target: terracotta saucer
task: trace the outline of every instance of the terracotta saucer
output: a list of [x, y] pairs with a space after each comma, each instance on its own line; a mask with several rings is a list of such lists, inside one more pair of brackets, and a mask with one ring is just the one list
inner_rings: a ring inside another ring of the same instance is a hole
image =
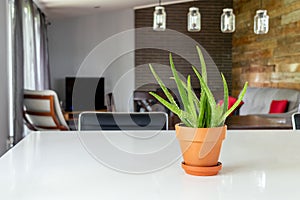
[[198, 176], [212, 176], [218, 174], [222, 167], [222, 163], [220, 162], [218, 162], [216, 166], [206, 167], [199, 167], [195, 166], [187, 165], [183, 162], [182, 163], [182, 167], [185, 171], [188, 174]]

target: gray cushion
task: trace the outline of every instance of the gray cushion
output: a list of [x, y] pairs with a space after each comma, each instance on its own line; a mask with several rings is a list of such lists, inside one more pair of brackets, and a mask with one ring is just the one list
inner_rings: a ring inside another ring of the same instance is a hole
[[259, 114], [268, 114], [272, 100], [282, 100], [287, 99], [289, 102], [288, 108], [287, 112], [292, 112], [296, 111], [300, 102], [300, 91], [288, 89], [272, 88], [262, 88], [248, 87], [247, 91], [245, 94], [244, 99], [243, 97], [244, 104], [240, 109], [240, 115]]

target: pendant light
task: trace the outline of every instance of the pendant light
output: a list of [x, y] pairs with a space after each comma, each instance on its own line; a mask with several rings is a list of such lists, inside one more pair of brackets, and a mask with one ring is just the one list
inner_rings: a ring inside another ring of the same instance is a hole
[[[256, 14], [254, 18], [254, 33], [257, 34], [264, 34], [268, 33], [269, 27], [269, 16], [267, 14], [267, 10], [266, 10], [261, 9], [256, 11]], [[260, 7], [262, 7], [262, 1], [260, 0]]]
[[187, 28], [189, 32], [199, 32], [201, 29], [201, 15], [199, 11], [199, 8], [195, 7], [190, 7], [189, 10], [187, 17], [188, 17]]
[[235, 16], [233, 12], [233, 9], [229, 8], [224, 8], [223, 10], [223, 14], [221, 16], [221, 31], [224, 33], [231, 33], [235, 31]]
[[159, 0], [159, 5], [155, 7], [155, 9], [153, 15], [153, 30], [156, 31], [165, 31], [166, 27], [166, 14], [165, 9], [162, 5], [161, 7], [161, 0]]

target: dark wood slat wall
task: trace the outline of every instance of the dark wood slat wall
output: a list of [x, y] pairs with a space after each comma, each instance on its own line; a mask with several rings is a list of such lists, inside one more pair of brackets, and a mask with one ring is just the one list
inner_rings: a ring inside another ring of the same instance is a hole
[[[215, 0], [205, 1], [201, 0], [192, 2], [169, 5], [164, 6], [167, 14], [167, 29], [175, 30], [192, 38], [205, 48], [210, 55], [220, 71], [223, 72], [227, 80], [230, 92], [232, 85], [232, 34], [225, 34], [220, 32], [220, 17], [222, 13], [222, 9], [226, 7], [232, 8], [232, 0]], [[169, 65], [168, 51], [151, 48], [144, 48], [149, 42], [154, 43], [167, 43], [164, 39], [163, 33], [151, 31], [141, 33], [137, 30], [135, 37], [136, 48], [135, 55], [135, 59], [136, 73], [135, 77], [136, 85], [136, 89], [143, 90], [152, 90], [158, 87], [152, 84], [146, 84], [155, 82], [151, 73], [148, 68], [148, 63], [154, 63], [155, 68], [159, 75], [164, 77], [167, 84], [173, 87], [172, 82], [168, 83], [168, 79], [171, 75], [168, 68], [160, 67], [163, 65]], [[200, 32], [192, 33], [187, 31], [187, 18], [188, 8], [192, 6], [198, 7], [201, 13], [202, 23]], [[135, 10], [135, 28], [152, 27], [153, 19], [153, 15], [154, 7], [149, 8]], [[190, 63], [185, 59], [178, 55], [173, 55], [175, 65], [180, 73], [185, 77], [189, 74], [193, 74]], [[191, 52], [190, 56], [188, 56], [188, 60], [194, 59], [198, 60], [196, 53], [196, 49], [184, 44], [178, 46], [178, 40], [181, 40], [175, 36], [174, 44], [170, 43], [164, 45], [172, 47], [170, 48], [185, 48], [186, 52]], [[195, 76], [192, 76], [192, 84], [194, 88], [199, 88], [198, 82]], [[219, 83], [221, 77], [217, 76], [210, 77], [212, 84], [215, 82]], [[144, 41], [146, 37], [148, 41]], [[220, 89], [218, 85], [216, 88]], [[151, 40], [148, 38], [154, 38]]]

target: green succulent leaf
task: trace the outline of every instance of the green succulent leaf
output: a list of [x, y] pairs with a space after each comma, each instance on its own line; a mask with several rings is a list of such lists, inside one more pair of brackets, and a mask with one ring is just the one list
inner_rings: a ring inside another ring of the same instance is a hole
[[223, 83], [223, 91], [224, 95], [223, 102], [222, 108], [223, 106], [223, 113], [227, 113], [226, 112], [228, 109], [228, 98], [229, 96], [228, 91], [228, 87], [224, 76], [222, 72], [221, 75]]
[[170, 93], [168, 89], [160, 78], [155, 71], [151, 64], [149, 64], [150, 69], [155, 78], [160, 86], [164, 93], [168, 99], [172, 104], [176, 105], [177, 108], [179, 109], [179, 108], [171, 93]]
[[207, 76], [206, 65], [204, 57], [201, 50], [199, 46], [196, 46], [196, 47], [198, 54], [201, 66], [202, 74], [202, 76], [205, 82], [207, 83]]
[[193, 123], [191, 123], [195, 125], [192, 127], [197, 127], [197, 115], [193, 99], [193, 88], [192, 90], [190, 75], [189, 75], [187, 79], [187, 86], [188, 102], [189, 112], [190, 112], [193, 119]]
[[237, 100], [230, 109], [227, 110], [226, 113], [225, 112], [220, 120], [221, 123], [223, 120], [223, 124], [224, 123], [227, 117], [238, 107], [242, 100], [246, 92], [248, 86], [248, 82], [247, 81], [244, 85], [244, 86]]
[[171, 53], [169, 56], [171, 69], [177, 86], [177, 88], [179, 92], [183, 105], [185, 110], [188, 110], [188, 102], [186, 90], [185, 90], [181, 80], [179, 77], [178, 72], [176, 71], [172, 56]]
[[[201, 86], [201, 83], [200, 85], [201, 91], [200, 93], [201, 97], [200, 95], [199, 107], [198, 122], [197, 121], [198, 127], [205, 127], [206, 122], [204, 114], [206, 113], [203, 112], [206, 111], [202, 108], [205, 108], [207, 103], [207, 97]], [[201, 77], [201, 76], [197, 69], [193, 66], [192, 67], [198, 79], [202, 78]], [[207, 110], [206, 109], [207, 113], [205, 114], [208, 114], [209, 114]]]
[[169, 102], [157, 94], [153, 92], [149, 92], [149, 94], [150, 94], [156, 98], [156, 99], [170, 110], [177, 115], [180, 115], [181, 111], [178, 107], [177, 104], [173, 104]]
[[[191, 89], [191, 92], [194, 104], [194, 108], [196, 109], [196, 113], [199, 113], [199, 100], [193, 89]], [[182, 84], [186, 91], [188, 91], [188, 88], [185, 82], [181, 80]], [[174, 79], [174, 77], [171, 77], [171, 79]]]
[[193, 118], [186, 112], [185, 112], [178, 108], [177, 104], [176, 103], [174, 104], [170, 103], [160, 96], [153, 92], [148, 92], [153, 96], [161, 103], [166, 107], [180, 118], [183, 123], [187, 126], [191, 127], [194, 125], [191, 123], [193, 120]]

